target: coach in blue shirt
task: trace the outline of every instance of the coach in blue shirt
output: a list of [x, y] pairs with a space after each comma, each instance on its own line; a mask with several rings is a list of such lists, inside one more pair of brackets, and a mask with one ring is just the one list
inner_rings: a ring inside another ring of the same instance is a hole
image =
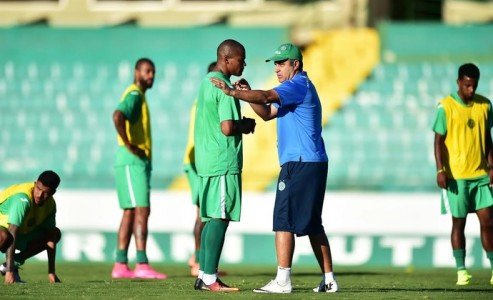
[[308, 235], [315, 255], [324, 275], [320, 284], [312, 290], [316, 292], [335, 292], [339, 289], [334, 277], [329, 243], [324, 230], [321, 216], [324, 199], [328, 167], [328, 159], [321, 133], [321, 104], [316, 90], [303, 68], [302, 54], [299, 48], [291, 44], [282, 44], [275, 52], [273, 56], [265, 61], [274, 61], [275, 71], [280, 85], [270, 90], [252, 90], [246, 80], [242, 79], [235, 83], [233, 89], [219, 79], [211, 78], [212, 83], [228, 95], [250, 103], [253, 109], [263, 120], [268, 121], [277, 118], [278, 153], [281, 169], [279, 176], [274, 211], [273, 229], [275, 233], [275, 239], [278, 262], [278, 269], [276, 278], [263, 287], [253, 291], [261, 293], [290, 293], [292, 289], [290, 274], [295, 243], [294, 235], [301, 236]]

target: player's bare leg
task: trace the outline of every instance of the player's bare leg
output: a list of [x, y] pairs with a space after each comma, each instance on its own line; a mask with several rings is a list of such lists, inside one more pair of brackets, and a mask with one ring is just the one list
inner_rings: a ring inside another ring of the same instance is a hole
[[13, 242], [13, 237], [7, 229], [2, 227], [1, 229], [0, 227], [0, 252], [5, 253], [10, 246]]
[[136, 244], [137, 254], [137, 264], [134, 270], [135, 277], [139, 278], [156, 279], [163, 279], [167, 278], [167, 274], [160, 273], [151, 268], [148, 262], [146, 251], [146, 247], [148, 234], [148, 220], [150, 213], [150, 207], [135, 207], [135, 216], [134, 221], [133, 232]]
[[124, 209], [118, 233], [117, 260], [113, 268], [112, 273], [112, 278], [134, 278], [134, 273], [128, 266], [127, 252], [129, 247], [130, 242], [133, 231], [135, 214], [134, 209]]
[[485, 251], [489, 252], [493, 251], [493, 207], [489, 207], [476, 211], [480, 224], [480, 232], [481, 240], [483, 247]]
[[123, 214], [118, 233], [118, 249], [128, 249], [133, 231], [134, 215], [134, 209], [124, 209]]
[[46, 231], [39, 239], [31, 241], [27, 246], [25, 250], [15, 255], [14, 254], [14, 259], [22, 264], [26, 260], [44, 251], [49, 249], [53, 250], [56, 244], [60, 241], [61, 237], [61, 232], [57, 227]]
[[481, 229], [480, 232], [482, 244], [485, 251], [491, 267], [492, 275], [489, 283], [493, 285], [493, 207], [489, 207], [477, 211], [476, 213], [478, 217], [480, 224]]
[[451, 240], [452, 248], [455, 249], [465, 249], [466, 246], [465, 235], [466, 218], [458, 218], [452, 217], [452, 223]]

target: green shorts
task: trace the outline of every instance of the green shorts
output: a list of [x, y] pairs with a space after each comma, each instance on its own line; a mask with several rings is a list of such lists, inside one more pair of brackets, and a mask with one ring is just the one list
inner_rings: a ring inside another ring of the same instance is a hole
[[459, 180], [453, 180], [449, 179], [447, 190], [442, 190], [441, 213], [446, 214], [449, 210], [453, 217], [460, 218], [465, 218], [468, 214], [487, 207], [493, 206], [493, 193], [492, 189], [489, 185], [489, 177], [485, 176], [477, 179]]
[[199, 179], [195, 166], [195, 164], [191, 163], [193, 164], [188, 164], [184, 166], [184, 171], [187, 177], [187, 178], [191, 192], [192, 204], [196, 206], [199, 206], [199, 195], [198, 191]]
[[132, 165], [127, 165], [115, 166], [116, 185], [120, 208], [123, 209], [129, 209], [137, 207], [150, 207], [150, 178], [151, 172], [149, 164], [134, 164]]
[[199, 177], [199, 188], [200, 210], [201, 219], [205, 222], [212, 218], [221, 219], [225, 219], [233, 221], [240, 221], [241, 211], [241, 174], [235, 174], [233, 175], [225, 175], [210, 177]]

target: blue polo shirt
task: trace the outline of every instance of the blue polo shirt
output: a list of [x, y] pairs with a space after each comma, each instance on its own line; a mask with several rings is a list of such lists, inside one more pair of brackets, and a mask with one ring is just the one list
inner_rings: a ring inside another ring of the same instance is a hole
[[278, 93], [280, 100], [280, 104], [273, 103], [278, 110], [277, 117], [278, 149], [279, 162], [281, 166], [287, 162], [293, 161], [310, 162], [324, 162], [329, 161], [321, 134], [322, 128], [322, 111], [321, 104], [316, 89], [308, 77], [306, 72], [301, 72], [296, 74], [293, 78], [282, 83], [273, 89]]

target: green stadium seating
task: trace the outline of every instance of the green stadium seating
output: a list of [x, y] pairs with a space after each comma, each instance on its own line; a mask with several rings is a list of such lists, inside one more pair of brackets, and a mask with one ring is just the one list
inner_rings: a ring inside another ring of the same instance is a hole
[[[347, 104], [330, 120], [323, 133], [330, 158], [328, 188], [333, 189], [390, 190], [431, 190], [436, 188], [435, 179], [435, 164], [433, 150], [433, 134], [431, 129], [437, 102], [450, 93], [456, 91], [455, 81], [457, 69], [460, 63], [422, 62], [393, 64], [380, 63], [365, 83], [360, 86], [357, 92], [348, 99]], [[493, 86], [491, 79], [493, 75], [493, 61], [478, 64], [482, 73], [477, 93], [493, 98]]]
[[96, 29], [58, 29], [34, 26], [5, 29], [0, 29], [0, 106], [2, 112], [0, 140], [0, 185], [5, 186], [13, 183], [33, 180], [43, 169], [53, 169], [61, 174], [63, 188], [114, 188], [113, 164], [116, 147], [116, 134], [111, 117], [124, 89], [133, 81], [133, 65], [138, 58], [146, 56], [155, 60], [157, 71], [155, 85], [147, 94], [150, 109], [153, 134], [153, 187], [164, 188], [178, 175], [182, 173], [182, 161], [187, 140], [190, 107], [195, 98], [199, 83], [209, 63], [214, 60], [217, 46], [224, 39], [235, 38], [244, 44], [247, 50], [247, 67], [244, 74], [255, 86], [260, 86], [272, 73], [272, 67], [263, 61], [284, 40], [286, 30], [273, 28], [236, 29], [223, 26], [200, 28], [156, 29], [140, 29], [133, 26]]

